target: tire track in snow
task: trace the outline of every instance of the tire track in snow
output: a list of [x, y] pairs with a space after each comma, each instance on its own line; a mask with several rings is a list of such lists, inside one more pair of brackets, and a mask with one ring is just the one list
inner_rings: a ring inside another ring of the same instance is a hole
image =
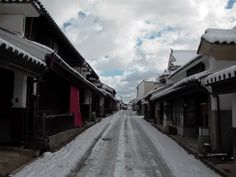
[[173, 177], [173, 175], [165, 163], [162, 159], [160, 155], [152, 143], [149, 139], [149, 138], [142, 129], [137, 123], [137, 121], [140, 121], [140, 118], [136, 118], [138, 117], [130, 114], [134, 112], [128, 112], [127, 129], [128, 135], [128, 139], [126, 144], [127, 146], [126, 151], [127, 149], [127, 159], [126, 157], [128, 171], [127, 172], [127, 176], [152, 177]]
[[91, 153], [85, 162], [82, 168], [77, 171], [75, 175], [75, 173], [70, 176], [85, 177], [95, 177], [113, 176], [114, 169], [115, 167], [118, 143], [122, 122], [121, 117], [123, 117], [125, 111], [121, 111], [112, 121], [107, 129], [103, 133], [101, 137], [97, 142], [91, 152]]

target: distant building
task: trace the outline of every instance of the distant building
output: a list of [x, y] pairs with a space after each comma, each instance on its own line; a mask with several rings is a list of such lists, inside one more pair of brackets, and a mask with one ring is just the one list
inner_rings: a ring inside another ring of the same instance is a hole
[[141, 81], [139, 85], [137, 87], [137, 99], [143, 98], [150, 90], [154, 88], [155, 85], [153, 84], [156, 82], [152, 81], [148, 81], [142, 80], [144, 81]]
[[148, 112], [148, 106], [146, 101], [145, 98], [150, 91], [155, 87], [155, 81], [148, 81], [142, 80], [144, 81], [141, 81], [139, 85], [137, 87], [137, 93], [136, 104], [134, 109], [138, 111], [140, 114], [145, 116]]

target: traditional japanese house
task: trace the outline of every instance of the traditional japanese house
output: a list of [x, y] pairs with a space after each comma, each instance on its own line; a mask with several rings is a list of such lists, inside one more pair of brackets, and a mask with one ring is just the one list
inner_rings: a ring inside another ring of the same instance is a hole
[[138, 99], [137, 99], [135, 103], [136, 105], [136, 110], [139, 115], [143, 115], [145, 118], [145, 116], [147, 112], [146, 112], [148, 107], [146, 106], [148, 106], [146, 100], [145, 102], [145, 97], [143, 97]]
[[[35, 5], [40, 13], [39, 17], [33, 18], [29, 18], [29, 17], [25, 19], [25, 37], [31, 41], [35, 41], [46, 46], [52, 49], [59, 56], [71, 67], [80, 67], [84, 64], [85, 60], [78, 52], [66, 37], [39, 1], [28, 1], [34, 5]], [[55, 74], [53, 72], [44, 76], [44, 78], [41, 83], [41, 91], [40, 95], [49, 94], [44, 96], [49, 100], [41, 100], [42, 112], [46, 114], [62, 114], [62, 111], [75, 114], [74, 126], [82, 126], [82, 118], [81, 114], [80, 109], [74, 107], [79, 107], [82, 101], [78, 98], [81, 96], [80, 91], [83, 92], [84, 86], [76, 87], [67, 83], [67, 87], [60, 83], [62, 77], [66, 79], [63, 72], [58, 71], [56, 74], [62, 76], [54, 79]], [[66, 108], [58, 104], [64, 104], [64, 101], [67, 105]], [[58, 69], [53, 69], [55, 73]], [[60, 97], [56, 97], [59, 93]], [[62, 100], [56, 100], [60, 98]], [[77, 99], [74, 98], [76, 95]], [[46, 102], [47, 104], [43, 103]]]
[[136, 105], [137, 105], [136, 107], [139, 114], [144, 115], [145, 119], [146, 118], [150, 117], [148, 115], [148, 111], [149, 107], [148, 102], [146, 98], [148, 94], [155, 86], [155, 82], [153, 81], [148, 81], [145, 80], [141, 81], [138, 85], [136, 89], [137, 89], [137, 96]]
[[181, 136], [194, 138], [200, 142], [199, 148], [200, 150], [203, 142], [209, 142], [208, 123], [208, 103], [209, 95], [207, 89], [204, 88], [201, 83], [201, 79], [209, 74], [209, 64], [208, 57], [194, 54], [196, 55], [192, 58], [188, 58], [188, 62], [183, 65], [174, 71], [170, 72], [170, 75], [165, 78], [166, 85], [161, 87], [154, 92], [150, 98], [151, 101], [155, 103], [155, 117], [157, 118], [157, 122], [163, 125], [163, 127], [167, 132], [171, 133], [175, 133]]
[[[0, 143], [8, 143], [22, 145], [39, 148], [44, 147], [49, 145], [50, 137], [54, 137], [54, 140], [59, 139], [62, 141], [67, 141], [70, 137], [60, 136], [60, 133], [69, 130], [73, 131], [70, 136], [76, 133], [75, 127], [82, 126], [87, 118], [85, 114], [91, 115], [91, 105], [88, 109], [81, 109], [81, 105], [88, 102], [89, 106], [91, 103], [90, 94], [104, 95], [95, 85], [91, 83], [92, 79], [99, 79], [93, 70], [85, 77], [78, 70], [78, 68], [83, 68], [86, 62], [65, 36], [38, 0], [33, 0], [22, 1], [0, 1], [0, 15], [2, 20], [0, 22], [1, 59], [0, 68], [1, 72], [7, 75], [0, 78], [7, 85], [2, 88], [1, 96], [2, 100], [1, 105], [5, 108], [3, 114], [0, 119], [1, 124], [0, 139]], [[54, 141], [54, 145], [58, 143]]]
[[101, 83], [98, 87], [102, 90], [105, 95], [106, 95], [104, 99], [104, 114], [107, 115], [108, 115], [118, 110], [117, 105], [118, 100], [115, 97], [116, 93], [115, 89], [114, 89], [103, 83]]
[[98, 92], [92, 92], [84, 91], [84, 93], [85, 97], [84, 102], [81, 103], [82, 108], [84, 117], [88, 120], [90, 121], [93, 120], [93, 122], [96, 118], [97, 117], [104, 117], [104, 100], [105, 94], [101, 91], [99, 89], [99, 85], [101, 84], [101, 80], [100, 82], [99, 77], [93, 69], [89, 64], [85, 62], [82, 67], [73, 67], [78, 71], [89, 81], [98, 88]]
[[212, 144], [212, 150], [216, 152], [224, 152], [230, 155], [234, 154], [234, 160], [236, 157], [236, 143], [235, 139], [236, 117], [235, 111], [236, 107], [236, 99], [235, 94], [236, 90], [235, 85], [236, 79], [235, 81], [236, 75], [236, 65], [235, 65], [228, 68], [221, 70], [210, 75], [205, 79], [205, 84], [210, 87], [213, 94], [216, 98], [216, 102], [212, 103], [211, 113], [212, 112], [211, 120], [211, 124], [215, 126], [211, 128]]
[[212, 152], [223, 152], [229, 155], [232, 154], [233, 144], [235, 144], [233, 139], [234, 133], [234, 90], [234, 67], [229, 67], [235, 64], [235, 29], [208, 29], [202, 37], [197, 54], [188, 62], [170, 74], [165, 80], [166, 85], [161, 87], [151, 94], [150, 100], [156, 104], [155, 109], [155, 117], [157, 117], [157, 122], [162, 124], [166, 128], [174, 127], [178, 135], [198, 138], [198, 145], [200, 151], [202, 150], [203, 144], [206, 143], [210, 144]]
[[[166, 70], [159, 76], [158, 81], [156, 85], [156, 89], [151, 92], [153, 93], [150, 93], [150, 97], [161, 91], [166, 89], [174, 83], [172, 82], [175, 82], [182, 79], [178, 78], [174, 78], [175, 81], [172, 81], [168, 80], [168, 77], [174, 73], [182, 66], [187, 63], [196, 55], [196, 51], [192, 50], [175, 50], [171, 49], [168, 65]], [[164, 117], [164, 111], [163, 113], [164, 106], [164, 102], [158, 101], [152, 97], [151, 102], [149, 103], [153, 104], [151, 111], [154, 112], [155, 121], [156, 122], [162, 124], [164, 123], [165, 128], [167, 124], [167, 123], [166, 119], [163, 123]], [[185, 76], [179, 76], [183, 78]], [[168, 107], [166, 104], [168, 103], [165, 103], [166, 107]]]
[[210, 117], [209, 121], [210, 127], [211, 147], [213, 152], [223, 152], [229, 155], [232, 155], [233, 144], [235, 146], [235, 111], [236, 107], [235, 102], [235, 84], [236, 46], [236, 29], [207, 29], [204, 35], [202, 35], [201, 42], [198, 49], [199, 54], [205, 53], [209, 57], [211, 72], [212, 74], [207, 77], [206, 78], [203, 83], [206, 85], [211, 95], [210, 99], [211, 103], [209, 111]]
[[[27, 17], [35, 17], [40, 16], [38, 12], [35, 8], [28, 4], [15, 5], [4, 4], [0, 3], [0, 19], [1, 17], [0, 26], [0, 39], [1, 43], [0, 50], [1, 50], [0, 55], [0, 64], [1, 80], [3, 87], [1, 87], [1, 109], [2, 113], [0, 119], [0, 143], [9, 144], [20, 145], [25, 139], [25, 128], [27, 125], [26, 119], [30, 116], [28, 111], [30, 99], [29, 99], [28, 95], [32, 95], [36, 93], [30, 92], [33, 87], [33, 78], [37, 78], [43, 73], [46, 68], [46, 63], [42, 60], [44, 56], [36, 55], [37, 56], [30, 54], [36, 51], [32, 45], [22, 39], [18, 35], [24, 35], [24, 19]], [[27, 51], [29, 50], [33, 51], [30, 53]]]
[[[160, 102], [155, 101], [151, 101], [150, 98], [152, 95], [153, 94], [157, 92], [159, 90], [163, 88], [165, 88], [165, 83], [163, 83], [160, 81], [161, 79], [157, 81], [155, 83], [155, 87], [146, 95], [145, 99], [147, 103], [148, 107], [147, 109], [148, 109], [146, 113], [145, 118], [148, 119], [153, 122], [157, 124], [162, 124], [163, 122], [163, 116], [160, 115], [164, 115], [159, 111], [163, 110], [158, 107], [162, 105], [158, 103]], [[161, 78], [163, 76], [162, 74]]]
[[[17, 47], [13, 41], [7, 41], [2, 38], [2, 34], [0, 34], [0, 66], [1, 78], [2, 83], [1, 92], [1, 109], [2, 113], [0, 119], [0, 143], [20, 145], [25, 139], [26, 132], [27, 120], [30, 116], [29, 109], [30, 109], [29, 105], [33, 102], [32, 101], [29, 96], [31, 95], [34, 97], [36, 94], [33, 79], [38, 77], [45, 71], [46, 67], [46, 63], [39, 58], [32, 55], [26, 51]], [[22, 46], [26, 47], [27, 44], [22, 43]], [[0, 30], [0, 33], [2, 32], [5, 33], [5, 31]], [[14, 36], [16, 39], [18, 37]]]

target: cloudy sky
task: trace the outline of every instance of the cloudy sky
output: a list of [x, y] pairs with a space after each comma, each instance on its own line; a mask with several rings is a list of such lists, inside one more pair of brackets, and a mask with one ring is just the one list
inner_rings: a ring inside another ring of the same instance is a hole
[[236, 24], [236, 7], [234, 7], [235, 0], [144, 0], [63, 0], [41, 0], [45, 7], [80, 53], [86, 59], [99, 75], [101, 81], [113, 87], [117, 90], [117, 98], [122, 97], [125, 102], [135, 97], [136, 93], [136, 86], [140, 81], [157, 77], [167, 67], [167, 63], [170, 51], [170, 48], [177, 49], [197, 49], [201, 36], [207, 28], [233, 28]]

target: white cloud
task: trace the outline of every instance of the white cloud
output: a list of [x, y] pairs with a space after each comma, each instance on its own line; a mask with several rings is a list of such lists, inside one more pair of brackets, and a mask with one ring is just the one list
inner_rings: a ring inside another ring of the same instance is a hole
[[[122, 95], [125, 101], [136, 95], [136, 89], [137, 83], [144, 79], [157, 75], [166, 68], [167, 62], [169, 56], [170, 48], [177, 49], [197, 49], [200, 39], [206, 28], [231, 28], [235, 25], [236, 17], [236, 13], [235, 9], [225, 9], [227, 2], [223, 0], [208, 1], [204, 0], [141, 0], [133, 0], [129, 1], [125, 0], [70, 0], [66, 1], [60, 0], [42, 0], [46, 7], [60, 26], [63, 27], [63, 24], [68, 23], [68, 26], [63, 29], [67, 35], [82, 55], [95, 69], [99, 73], [105, 70], [114, 69], [124, 70], [123, 75], [111, 77], [101, 77], [102, 81], [110, 85], [116, 89], [119, 95]], [[78, 14], [81, 12], [82, 16]]]

